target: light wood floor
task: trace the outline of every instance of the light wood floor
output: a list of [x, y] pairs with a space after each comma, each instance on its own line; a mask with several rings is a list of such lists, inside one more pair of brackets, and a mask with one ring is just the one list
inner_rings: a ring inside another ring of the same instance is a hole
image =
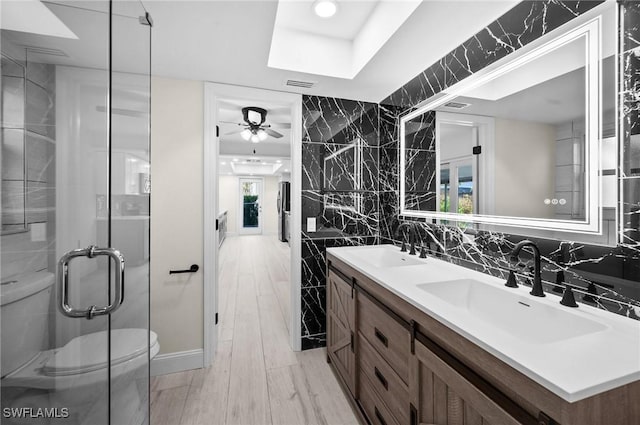
[[325, 348], [295, 353], [290, 349], [288, 332], [289, 304], [289, 247], [274, 236], [240, 236], [226, 238], [220, 253], [220, 285], [219, 289], [220, 341], [216, 358], [212, 367], [151, 378], [151, 425], [158, 425], [290, 425], [316, 424], [321, 425], [359, 424], [326, 361]]

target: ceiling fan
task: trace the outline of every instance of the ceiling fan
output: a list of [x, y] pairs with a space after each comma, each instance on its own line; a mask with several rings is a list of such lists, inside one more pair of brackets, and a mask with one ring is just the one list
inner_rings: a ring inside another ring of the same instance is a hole
[[[227, 133], [227, 135], [239, 133], [243, 139], [255, 143], [266, 140], [269, 136], [276, 138], [283, 138], [282, 134], [272, 129], [270, 124], [265, 124], [267, 114], [267, 110], [263, 108], [252, 106], [241, 108], [244, 122], [240, 123], [221, 121], [222, 123], [235, 124], [243, 128]], [[280, 128], [290, 128], [290, 124], [280, 124]]]

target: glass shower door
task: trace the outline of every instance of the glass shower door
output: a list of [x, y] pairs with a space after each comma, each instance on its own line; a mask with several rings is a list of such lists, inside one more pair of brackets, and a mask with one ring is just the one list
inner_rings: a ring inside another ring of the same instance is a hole
[[136, 425], [149, 423], [149, 360], [160, 350], [155, 333], [149, 332], [149, 237], [150, 215], [150, 60], [151, 25], [142, 4], [137, 1], [113, 1], [113, 11], [111, 97], [111, 137], [110, 244], [121, 251], [127, 262], [125, 304], [110, 317], [111, 339], [111, 359], [119, 358], [121, 352], [136, 352], [139, 366], [121, 373], [120, 368], [127, 368], [127, 361], [123, 364], [115, 362], [111, 376], [111, 425]]
[[[150, 347], [148, 324], [148, 267], [149, 41], [150, 29], [140, 2], [79, 1], [27, 2], [2, 0], [2, 12], [2, 233], [0, 243], [1, 408], [1, 424], [46, 423], [85, 424], [148, 424], [148, 378]], [[124, 299], [117, 289], [124, 286]], [[28, 13], [30, 19], [15, 18]]]

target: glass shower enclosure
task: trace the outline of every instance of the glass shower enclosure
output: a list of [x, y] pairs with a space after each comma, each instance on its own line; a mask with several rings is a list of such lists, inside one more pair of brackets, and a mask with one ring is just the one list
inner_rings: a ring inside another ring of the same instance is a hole
[[1, 27], [0, 128], [1, 142], [0, 329], [0, 423], [5, 424], [38, 424], [137, 425], [149, 423], [149, 362], [160, 348], [155, 334], [149, 330], [150, 67], [151, 19], [140, 1], [74, 1], [2, 0], [0, 7]]

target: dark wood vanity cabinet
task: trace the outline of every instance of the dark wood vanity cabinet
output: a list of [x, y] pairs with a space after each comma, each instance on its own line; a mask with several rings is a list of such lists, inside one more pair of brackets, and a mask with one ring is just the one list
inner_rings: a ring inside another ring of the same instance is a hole
[[[420, 342], [416, 340], [415, 349], [414, 366], [412, 370], [411, 394], [416, 408], [419, 424], [495, 425], [518, 425], [522, 423], [535, 423], [532, 418], [523, 417], [519, 420], [483, 392], [476, 383], [472, 382], [473, 378], [459, 372], [436, 353]], [[520, 409], [515, 408], [516, 412]]]
[[572, 403], [566, 401], [399, 297], [332, 255], [328, 253], [327, 288], [327, 343], [328, 359], [342, 382], [363, 422], [378, 425], [640, 425], [640, 382], [633, 383]]
[[355, 394], [356, 376], [355, 343], [355, 291], [350, 284], [333, 272], [329, 271], [327, 276], [327, 350], [329, 359], [336, 369], [353, 396]]

